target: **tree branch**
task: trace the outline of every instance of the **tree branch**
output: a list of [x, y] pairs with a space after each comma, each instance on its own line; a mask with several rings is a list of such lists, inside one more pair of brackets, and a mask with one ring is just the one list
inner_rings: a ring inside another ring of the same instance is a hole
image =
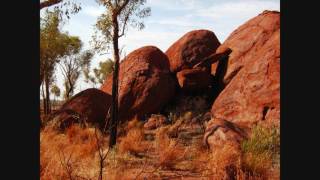
[[67, 71], [63, 65], [59, 62], [58, 64], [61, 66], [59, 66], [62, 71], [62, 72], [65, 78], [67, 75]]
[[49, 0], [41, 2], [40, 3], [40, 10], [43, 8], [45, 8], [59, 3], [63, 1], [61, 0]]
[[126, 7], [129, 2], [129, 0], [125, 0], [124, 2], [119, 8], [116, 12], [116, 15], [120, 14], [122, 10]]
[[118, 36], [119, 38], [123, 36], [124, 34], [125, 29], [127, 22], [129, 18], [129, 14], [131, 13], [128, 13], [125, 18], [123, 24], [122, 31], [120, 35]]

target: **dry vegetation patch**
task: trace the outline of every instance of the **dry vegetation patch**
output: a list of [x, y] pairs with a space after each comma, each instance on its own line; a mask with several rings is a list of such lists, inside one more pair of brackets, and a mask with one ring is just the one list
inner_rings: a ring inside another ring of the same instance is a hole
[[219, 149], [211, 151], [202, 144], [202, 131], [197, 132], [201, 125], [195, 126], [190, 121], [195, 117], [192, 112], [188, 112], [177, 118], [173, 124], [164, 126], [152, 131], [155, 137], [151, 139], [146, 138], [146, 133], [141, 122], [136, 119], [131, 121], [126, 125], [121, 127], [120, 131], [126, 132], [119, 137], [117, 146], [109, 151], [107, 147], [108, 143], [108, 136], [104, 135], [92, 128], [82, 128], [74, 124], [63, 133], [59, 133], [49, 128], [44, 128], [41, 132], [40, 137], [41, 179], [98, 179], [99, 173], [99, 151], [98, 144], [103, 145], [102, 152], [104, 153], [108, 152], [107, 157], [103, 163], [103, 179], [159, 179], [170, 179], [186, 177], [196, 179], [216, 179], [231, 178], [247, 180], [248, 179], [279, 179], [279, 148], [280, 142], [279, 131], [279, 127], [270, 126], [266, 127], [258, 125], [252, 129], [251, 135], [247, 140], [243, 141], [240, 147], [230, 143], [226, 143]]
[[85, 178], [90, 179], [96, 176], [95, 169], [97, 168], [96, 157], [96, 146], [97, 142], [92, 128], [83, 129], [76, 125], [73, 125], [67, 130], [65, 134], [55, 131], [49, 128], [43, 130], [40, 134], [40, 175], [41, 179], [81, 179]]

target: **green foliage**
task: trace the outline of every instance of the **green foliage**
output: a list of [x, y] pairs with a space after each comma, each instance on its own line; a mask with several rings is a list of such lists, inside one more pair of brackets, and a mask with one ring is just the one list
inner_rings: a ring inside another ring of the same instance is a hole
[[132, 27], [140, 30], [144, 28], [145, 26], [141, 19], [142, 19], [151, 15], [151, 11], [150, 7], [143, 7], [147, 1], [145, 0], [95, 0], [101, 5], [106, 6], [106, 12], [99, 16], [95, 25], [96, 29], [92, 39], [91, 43], [93, 43], [94, 48], [97, 52], [101, 52], [106, 51], [110, 48], [110, 43], [112, 43], [114, 35], [113, 33], [114, 27], [112, 16], [115, 16], [117, 19], [119, 27], [117, 34], [118, 38], [122, 37], [128, 29], [128, 24]]
[[[81, 9], [80, 3], [79, 3], [75, 0], [45, 0], [41, 2], [40, 3], [40, 10], [44, 9], [42, 8], [50, 8], [50, 10], [52, 6], [53, 10], [57, 10], [60, 11], [59, 16], [61, 19], [65, 17], [68, 19], [70, 19], [70, 15], [73, 15], [78, 13]], [[45, 9], [47, 10], [49, 9]]]
[[103, 84], [103, 83], [107, 76], [111, 74], [113, 70], [114, 62], [110, 59], [107, 60], [99, 63], [99, 68], [94, 68], [93, 71], [95, 75], [95, 79], [96, 78], [98, 83]]
[[61, 12], [59, 9], [54, 9], [54, 11], [50, 11], [47, 9], [43, 15], [40, 20], [40, 86], [43, 85], [42, 87], [43, 91], [44, 105], [43, 104], [45, 114], [50, 113], [50, 87], [54, 80], [54, 73], [56, 66], [57, 62], [59, 62], [60, 58], [68, 54], [70, 47], [74, 47], [74, 40], [70, 40], [69, 35], [61, 32], [61, 24], [63, 20], [60, 16]]
[[56, 63], [64, 56], [71, 53], [70, 51], [78, 48], [80, 40], [74, 37], [70, 37], [67, 33], [62, 33], [60, 29], [61, 18], [59, 16], [61, 12], [59, 10], [49, 11], [47, 10], [43, 18], [41, 18], [40, 31], [40, 73], [41, 79], [45, 78], [50, 82], [54, 73]]
[[61, 93], [60, 88], [56, 85], [52, 85], [51, 90], [51, 92], [54, 96], [59, 97], [60, 97]]
[[252, 134], [250, 138], [249, 139], [242, 142], [242, 150], [244, 153], [249, 152], [255, 153], [257, 154], [267, 152], [272, 152], [272, 154], [276, 154], [280, 152], [280, 132], [279, 128], [275, 127], [269, 128], [262, 127], [261, 125], [256, 125], [252, 130]]
[[114, 61], [110, 60], [112, 59], [108, 59], [105, 61], [99, 62], [99, 67], [93, 69], [93, 74], [95, 75], [90, 75], [90, 73], [89, 69], [87, 70], [85, 70], [84, 74], [85, 80], [87, 83], [91, 83], [95, 85], [97, 84], [102, 85], [107, 76], [111, 74], [113, 72], [114, 66]]
[[242, 159], [243, 157], [243, 168], [247, 171], [249, 171], [255, 174], [263, 174], [267, 171], [274, 165], [279, 165], [280, 151], [280, 128], [275, 126], [266, 128], [260, 125], [256, 125], [252, 130], [251, 136], [248, 140], [244, 140], [241, 145], [241, 149], [243, 154]]
[[85, 52], [80, 52], [81, 46], [81, 41], [77, 41], [79, 44], [76, 46], [74, 46], [73, 45], [74, 49], [70, 49], [68, 54], [64, 56], [61, 60], [61, 62], [59, 62], [60, 68], [64, 77], [64, 90], [65, 88], [64, 95], [64, 99], [68, 99], [73, 95], [77, 80], [78, 80], [82, 72], [88, 71], [90, 67], [92, 56], [93, 58], [93, 53], [89, 50], [83, 51]]
[[89, 68], [91, 58], [93, 56], [91, 52], [87, 52], [81, 53], [82, 43], [79, 37], [69, 35], [68, 32], [62, 32], [61, 29], [64, 22], [65, 21], [64, 16], [65, 14], [69, 19], [69, 12], [73, 14], [77, 13], [80, 9], [75, 3], [71, 9], [68, 9], [67, 5], [71, 5], [69, 1], [64, 1], [60, 7], [56, 6], [51, 11], [47, 9], [42, 15], [40, 21], [40, 85], [44, 82], [43, 88], [45, 88], [43, 95], [46, 100], [44, 105], [46, 113], [50, 113], [50, 108], [46, 108], [50, 102], [50, 93], [49, 89], [54, 81], [55, 75], [55, 70], [58, 63], [63, 72], [64, 77], [65, 97], [69, 98], [73, 93], [74, 88], [75, 84], [81, 73], [80, 68]]

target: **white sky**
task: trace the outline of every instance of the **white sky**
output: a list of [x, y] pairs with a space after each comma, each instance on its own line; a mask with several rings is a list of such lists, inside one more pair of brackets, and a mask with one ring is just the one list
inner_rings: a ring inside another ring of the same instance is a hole
[[[153, 45], [165, 52], [170, 45], [186, 33], [192, 30], [199, 29], [207, 29], [213, 31], [222, 44], [229, 34], [242, 24], [265, 10], [276, 10], [280, 11], [280, 0], [192, 0], [147, 0], [146, 6], [151, 7], [151, 15], [144, 20], [145, 28], [140, 31], [130, 28], [126, 35], [119, 40], [120, 47], [124, 47], [125, 54], [128, 54], [132, 51], [140, 47], [148, 45]], [[90, 48], [89, 42], [93, 34], [94, 26], [98, 16], [105, 10], [103, 6], [99, 6], [94, 0], [75, 0], [81, 3], [82, 10], [77, 14], [72, 16], [68, 23], [64, 25], [63, 30], [68, 32], [72, 35], [79, 36], [84, 44], [84, 49]], [[92, 62], [92, 68], [97, 67], [99, 62], [104, 60], [108, 57], [111, 57], [111, 53], [100, 57], [97, 53]], [[90, 87], [83, 79], [79, 79], [77, 85], [75, 93]], [[61, 73], [57, 70], [57, 85], [62, 89], [62, 78]]]

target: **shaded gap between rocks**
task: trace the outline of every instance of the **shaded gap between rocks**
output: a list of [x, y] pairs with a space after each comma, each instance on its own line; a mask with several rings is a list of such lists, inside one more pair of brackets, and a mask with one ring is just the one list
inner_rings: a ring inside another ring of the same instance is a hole
[[263, 109], [262, 115], [263, 113], [262, 120], [265, 120], [267, 112], [268, 112], [269, 108], [268, 106], [265, 106]]
[[222, 57], [218, 62], [218, 64], [216, 70], [215, 76], [212, 85], [213, 83], [213, 87], [211, 97], [211, 99], [212, 105], [216, 99], [225, 87], [226, 85], [223, 81], [223, 79], [227, 71], [228, 66], [229, 56], [224, 56], [226, 57]]

